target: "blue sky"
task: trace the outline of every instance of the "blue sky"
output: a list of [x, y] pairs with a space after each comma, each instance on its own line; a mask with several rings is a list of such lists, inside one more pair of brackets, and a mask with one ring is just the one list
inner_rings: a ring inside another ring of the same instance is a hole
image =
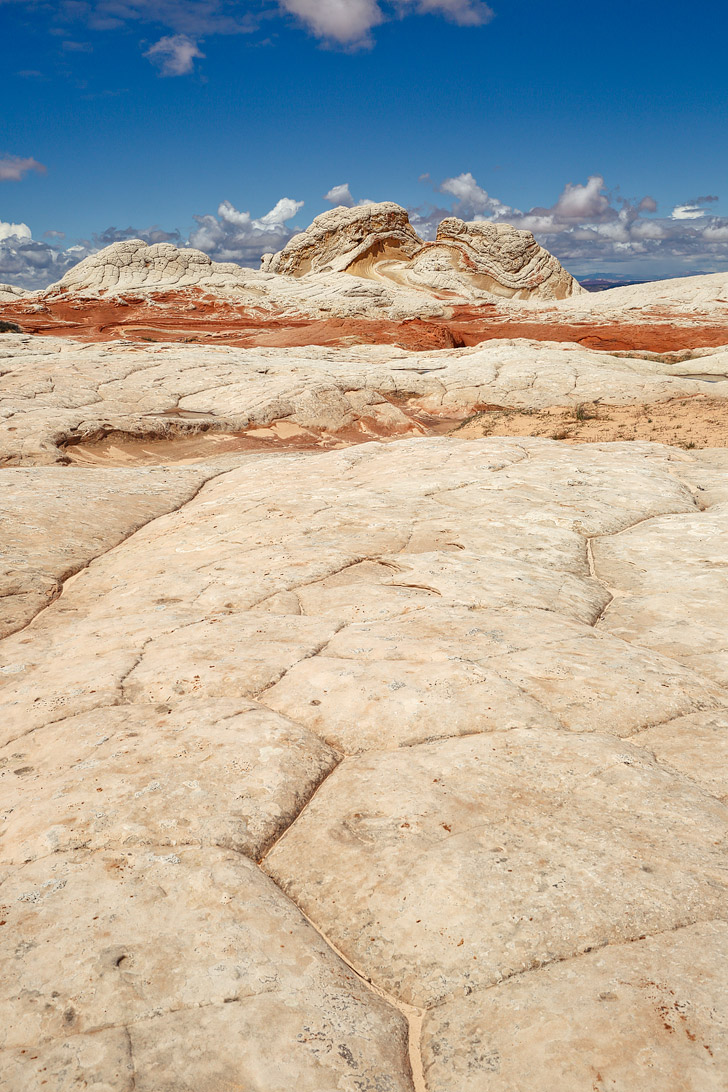
[[728, 15], [722, 0], [689, 11], [675, 2], [546, 3], [529, 0], [408, 0], [0, 0], [0, 36], [5, 45], [0, 167], [0, 279], [30, 285], [54, 280], [69, 263], [125, 232], [200, 246], [217, 258], [256, 263], [260, 250], [275, 249], [335, 200], [393, 200], [412, 209], [413, 223], [427, 236], [444, 214], [503, 219], [529, 229], [573, 271], [658, 275], [728, 269], [728, 82], [725, 58]]

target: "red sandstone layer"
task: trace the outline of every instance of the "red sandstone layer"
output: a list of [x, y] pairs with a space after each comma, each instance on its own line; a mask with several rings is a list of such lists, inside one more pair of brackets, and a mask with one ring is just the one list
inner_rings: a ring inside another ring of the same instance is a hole
[[626, 321], [568, 321], [552, 311], [528, 320], [514, 319], [495, 304], [472, 307], [453, 306], [447, 319], [417, 319], [401, 321], [333, 317], [322, 319], [252, 309], [190, 289], [182, 291], [105, 299], [56, 296], [41, 302], [22, 298], [0, 305], [0, 318], [18, 323], [25, 332], [94, 341], [123, 340], [182, 341], [252, 347], [340, 346], [354, 343], [396, 345], [412, 351], [475, 345], [494, 338], [525, 338], [534, 340], [576, 342], [586, 347], [608, 351], [638, 350], [661, 353], [688, 348], [716, 347], [728, 343], [728, 321], [697, 315], [681, 316], [653, 310]]

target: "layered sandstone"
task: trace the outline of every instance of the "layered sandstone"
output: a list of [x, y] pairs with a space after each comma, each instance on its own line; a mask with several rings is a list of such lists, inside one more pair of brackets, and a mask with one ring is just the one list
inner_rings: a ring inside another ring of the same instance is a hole
[[506, 225], [483, 222], [466, 223], [454, 217], [441, 221], [435, 244], [425, 244], [412, 229], [405, 209], [390, 202], [347, 209], [338, 207], [317, 217], [307, 231], [294, 237], [280, 253], [263, 257], [263, 270], [299, 277], [320, 273], [342, 272], [426, 291], [439, 290], [471, 298], [481, 293], [516, 299], [561, 299], [584, 291], [552, 255], [539, 246], [531, 234]]
[[422, 241], [411, 226], [405, 209], [391, 201], [352, 208], [337, 207], [318, 216], [306, 231], [293, 237], [281, 252], [263, 256], [261, 268], [265, 271], [300, 277], [310, 273], [333, 272], [355, 272], [359, 263], [387, 258], [406, 261], [422, 247]]
[[[212, 457], [218, 436], [220, 457], [267, 442], [316, 447], [416, 435], [452, 427], [475, 414], [505, 406], [535, 411], [566, 404], [573, 408], [599, 398], [601, 403], [641, 407], [675, 398], [728, 395], [728, 353], [723, 351], [676, 363], [614, 356], [567, 344], [546, 344], [523, 341], [494, 341], [477, 348], [414, 352], [382, 346], [357, 346], [343, 352], [326, 348], [246, 350], [173, 344], [111, 343], [84, 346], [69, 340], [4, 334], [0, 349], [3, 378], [0, 408], [6, 427], [0, 431], [0, 463], [25, 466], [92, 459], [155, 462]], [[193, 447], [175, 454], [175, 442], [189, 440]]]

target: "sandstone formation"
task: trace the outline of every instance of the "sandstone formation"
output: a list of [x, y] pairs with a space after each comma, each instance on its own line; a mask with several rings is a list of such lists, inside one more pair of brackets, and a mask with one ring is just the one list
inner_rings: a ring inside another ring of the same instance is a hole
[[326, 212], [276, 255], [265, 255], [261, 271], [215, 262], [198, 250], [132, 240], [116, 243], [81, 262], [47, 290], [35, 293], [0, 287], [0, 319], [18, 323], [24, 331], [91, 340], [203, 341], [240, 347], [383, 344], [418, 350], [472, 346], [494, 338], [570, 341], [605, 350], [663, 352], [716, 348], [728, 343], [728, 274], [707, 275], [590, 294], [527, 232], [486, 221], [467, 223], [452, 216], [441, 221], [435, 242], [423, 242], [415, 233], [403, 208], [389, 202]]
[[411, 226], [405, 209], [391, 202], [351, 208], [338, 207], [317, 216], [306, 231], [294, 236], [280, 253], [264, 255], [261, 266], [264, 271], [300, 277], [310, 273], [331, 272], [356, 272], [359, 266], [388, 259], [406, 261], [421, 249], [422, 241]]
[[437, 290], [468, 297], [474, 289], [501, 297], [559, 299], [585, 292], [552, 255], [539, 246], [529, 232], [516, 230], [508, 225], [483, 222], [466, 223], [454, 217], [441, 221], [435, 244], [427, 244], [414, 233], [404, 209], [390, 202], [354, 208], [335, 208], [317, 217], [307, 231], [295, 236], [279, 254], [263, 256], [263, 270], [300, 277], [316, 273], [341, 272], [423, 290]]
[[[728, 353], [721, 352], [674, 364], [594, 352], [575, 345], [506, 341], [491, 342], [480, 348], [417, 353], [378, 347], [355, 347], [344, 353], [329, 349], [248, 350], [141, 343], [83, 345], [60, 339], [6, 335], [0, 345], [0, 366], [3, 372], [0, 412], [6, 427], [0, 431], [0, 464], [27, 465], [75, 462], [156, 463], [228, 455], [269, 443], [316, 447], [447, 430], [486, 407], [510, 406], [533, 410], [569, 402], [573, 408], [590, 401], [643, 406], [679, 396], [702, 397], [706, 390], [718, 398], [728, 395]], [[690, 379], [690, 372], [716, 380]], [[191, 445], [174, 447], [181, 438]]]
[[[176, 1092], [182, 1087], [414, 1092], [520, 1091], [525, 1074], [534, 1089], [694, 1092], [720, 1087], [728, 1064], [728, 1003], [724, 982], [728, 919], [726, 738], [725, 612], [719, 611], [719, 543], [728, 508], [724, 452], [678, 450], [642, 443], [574, 446], [527, 438], [467, 441], [423, 436], [389, 445], [369, 444], [326, 453], [244, 453], [182, 469], [5, 468], [5, 518], [12, 528], [15, 592], [30, 595], [15, 631], [2, 641], [1, 741], [4, 824], [0, 873], [4, 919], [1, 1066], [6, 1089]], [[107, 388], [122, 390], [140, 360], [124, 349], [119, 379], [106, 348]], [[54, 532], [38, 536], [38, 488], [45, 482]], [[621, 361], [632, 382], [658, 382], [654, 371]], [[218, 383], [186, 349], [209, 398]], [[48, 360], [70, 363], [72, 353], [50, 342]]]
[[[86, 260], [50, 290], [1, 304], [26, 330], [0, 338], [0, 961], [0, 1091], [30, 1092], [724, 1092], [728, 1070], [728, 617], [724, 576], [728, 527], [728, 274], [587, 296], [528, 234], [492, 224], [444, 220], [435, 242], [423, 245], [396, 204], [328, 212], [258, 272], [217, 264], [195, 251], [129, 241]], [[649, 441], [658, 421], [676, 420], [675, 447]]]
[[0, 283], [0, 302], [7, 302], [12, 301], [29, 294], [25, 289], [5, 283]]

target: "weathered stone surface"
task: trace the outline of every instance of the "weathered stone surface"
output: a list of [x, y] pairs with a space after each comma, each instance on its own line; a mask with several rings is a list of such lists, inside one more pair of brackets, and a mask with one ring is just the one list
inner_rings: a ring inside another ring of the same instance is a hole
[[324, 784], [301, 817], [266, 857], [265, 868], [322, 928], [353, 964], [391, 994], [422, 1007], [499, 983], [503, 978], [586, 950], [728, 913], [728, 875], [724, 868], [728, 810], [685, 778], [659, 767], [644, 750], [606, 736], [571, 736], [547, 729], [518, 729], [346, 759]]
[[723, 921], [692, 926], [622, 946], [615, 946], [512, 979], [496, 988], [461, 998], [431, 1012], [423, 1028], [424, 1064], [428, 1092], [521, 1092], [526, 1087], [532, 1092], [603, 1092], [717, 1092], [724, 1088], [728, 1062], [728, 991], [724, 970], [728, 956], [728, 925]]
[[455, 269], [460, 277], [483, 290], [505, 298], [559, 300], [587, 293], [561, 265], [557, 259], [537, 243], [530, 232], [516, 229], [509, 225], [478, 221], [467, 223], [456, 217], [448, 217], [439, 223], [435, 244], [419, 254], [411, 264], [421, 278], [428, 270]]
[[286, 674], [282, 681], [260, 696], [262, 703], [308, 726], [333, 746], [347, 753], [409, 745], [435, 739], [511, 727], [558, 726], [558, 721], [543, 707], [494, 672], [462, 660], [426, 666], [401, 660], [361, 663], [321, 656], [299, 663]]
[[506, 298], [559, 300], [585, 291], [554, 257], [537, 244], [531, 233], [503, 224], [463, 221], [455, 217], [445, 218], [438, 227], [436, 242], [425, 244], [412, 229], [405, 209], [390, 202], [351, 208], [337, 207], [317, 217], [306, 231], [293, 237], [281, 252], [263, 257], [263, 271], [302, 277], [319, 273], [342, 272], [386, 282], [394, 286], [404, 285], [422, 290], [444, 290], [464, 296], [489, 293]]
[[715, 504], [708, 512], [661, 517], [629, 529], [621, 534], [600, 540], [594, 547], [594, 562], [599, 576], [615, 595], [600, 624], [618, 636], [660, 651], [724, 685], [728, 684], [728, 621], [725, 608], [726, 576], [726, 554], [728, 550], [728, 503]]
[[[680, 1050], [656, 1035], [636, 992], [620, 994], [620, 1061], [638, 1039], [643, 1053], [608, 1073], [620, 1092], [634, 1092], [649, 1061], [656, 1072], [686, 1069], [685, 1088], [702, 1090], [722, 1067], [721, 992], [664, 940], [691, 932], [718, 967], [722, 949], [707, 922], [728, 917], [724, 745], [728, 693], [717, 674], [643, 638], [685, 615], [706, 576], [715, 600], [726, 452], [682, 451], [645, 443], [566, 445], [532, 438], [464, 441], [420, 437], [326, 452], [241, 452], [178, 470], [5, 469], [19, 592], [80, 566], [45, 610], [0, 643], [0, 745], [4, 830], [0, 846], [0, 959], [10, 966], [1, 1014], [3, 1090], [126, 1092], [261, 1090], [432, 1092], [487, 1087], [496, 1050], [505, 1082], [531, 1068], [545, 1084], [589, 1092], [588, 1065], [613, 1059], [609, 1027], [591, 1015], [591, 982], [635, 979], [624, 959], [649, 937], [665, 966], [654, 981], [701, 1012]], [[4, 379], [24, 392], [7, 432], [12, 458], [47, 458], [64, 428], [62, 398], [77, 399], [75, 430], [145, 419], [147, 413], [256, 412], [257, 427], [352, 427], [376, 402], [377, 383], [446, 415], [501, 383], [528, 396], [601, 380], [671, 386], [658, 364], [604, 357], [587, 374], [561, 367], [583, 351], [515, 345], [438, 356], [372, 352], [302, 357], [187, 350], [61, 350], [52, 341]], [[567, 1052], [554, 1047], [539, 1070], [538, 1043], [555, 1035], [547, 1014], [564, 1009], [580, 1032]], [[649, 582], [650, 611], [634, 611], [634, 640], [610, 631], [612, 612], [638, 599]], [[714, 639], [722, 620], [708, 610], [689, 615], [695, 649]], [[40, 524], [30, 495], [48, 481], [57, 536]], [[526, 983], [520, 1023], [481, 1014], [506, 1012], [517, 983]], [[413, 1001], [411, 1077], [402, 1007]], [[680, 540], [672, 570], [663, 560], [669, 548], [663, 525]], [[605, 970], [570, 974], [596, 957], [615, 961]], [[84, 521], [84, 488], [102, 515]], [[42, 421], [50, 448], [33, 446]]]
[[316, 217], [308, 229], [292, 238], [281, 253], [264, 256], [262, 266], [264, 271], [300, 277], [308, 273], [329, 272], [344, 272], [368, 261], [387, 258], [405, 262], [424, 246], [422, 241], [411, 226], [405, 209], [391, 202], [385, 202], [352, 208], [336, 207]]
[[132, 704], [97, 709], [36, 731], [0, 755], [0, 781], [4, 819], [0, 832], [2, 851], [0, 874], [36, 858], [81, 847], [126, 849], [147, 846], [212, 845], [241, 852], [255, 859], [286, 829], [339, 759], [315, 735], [266, 709], [244, 700], [196, 700], [175, 706]]
[[0, 555], [0, 638], [22, 627], [59, 594], [63, 582], [91, 560], [117, 544], [152, 519], [183, 504], [193, 496], [201, 484], [217, 471], [196, 468], [180, 469], [135, 468], [87, 471], [74, 468], [36, 470], [21, 468], [3, 472], [3, 488], [0, 497], [0, 524], [3, 529], [3, 543]]
[[686, 775], [723, 801], [728, 804], [728, 712], [724, 709], [688, 715], [648, 729], [634, 736], [631, 741], [650, 750], [662, 764], [677, 770]]
[[11, 1090], [44, 1086], [54, 1090], [83, 1087], [90, 1068], [93, 1087], [168, 1092], [187, 1087], [213, 1092], [222, 1088], [257, 1087], [283, 1091], [293, 1086], [316, 1092], [323, 1087], [350, 1092], [375, 1087], [383, 1072], [395, 1092], [411, 1092], [404, 1019], [366, 988], [268, 879], [246, 858], [218, 849], [111, 850], [55, 855], [20, 868], [1, 885], [5, 918], [3, 964], [13, 972], [4, 976], [0, 1001], [0, 1060], [10, 1052]]
[[[492, 342], [481, 348], [414, 353], [378, 346], [356, 346], [343, 355], [324, 348], [246, 351], [221, 346], [216, 348], [161, 344], [152, 351], [142, 343], [85, 345], [59, 339], [8, 335], [0, 346], [3, 373], [0, 400], [0, 462], [15, 465], [38, 465], [77, 459], [79, 442], [120, 444], [117, 463], [134, 462], [124, 454], [124, 444], [133, 441], [152, 442], [205, 433], [243, 432], [257, 438], [280, 439], [282, 425], [309, 446], [421, 433], [438, 420], [456, 422], [484, 405], [545, 406], [596, 399], [641, 404], [681, 394], [699, 394], [706, 384], [668, 374], [666, 365], [646, 360], [624, 359], [570, 345], [536, 345], [526, 342]], [[717, 396], [728, 392], [727, 381], [710, 384]], [[162, 449], [162, 462], [174, 454]]]

